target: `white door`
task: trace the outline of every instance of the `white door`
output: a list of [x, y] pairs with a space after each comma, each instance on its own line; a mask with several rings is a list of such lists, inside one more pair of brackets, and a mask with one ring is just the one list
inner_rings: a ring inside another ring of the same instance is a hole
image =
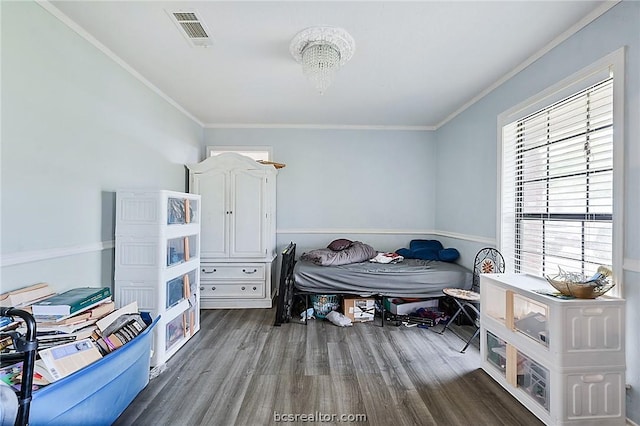
[[193, 174], [193, 187], [191, 191], [201, 195], [201, 258], [212, 258], [229, 257], [229, 237], [227, 225], [229, 218], [232, 214], [228, 188], [229, 183], [229, 175], [223, 171], [214, 169], [203, 173], [197, 173]]
[[232, 200], [233, 212], [230, 216], [230, 257], [262, 257], [266, 256], [265, 235], [265, 224], [266, 220], [265, 201], [266, 178], [264, 172], [257, 170], [234, 170], [231, 174]]

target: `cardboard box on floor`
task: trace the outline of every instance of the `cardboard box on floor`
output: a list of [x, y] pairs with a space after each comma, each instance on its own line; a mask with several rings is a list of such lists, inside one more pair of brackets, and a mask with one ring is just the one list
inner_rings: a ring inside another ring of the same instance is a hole
[[438, 308], [439, 298], [428, 299], [412, 302], [406, 302], [399, 299], [393, 299], [385, 299], [385, 309], [390, 312], [394, 314], [401, 315], [408, 315], [416, 311], [421, 308]]
[[365, 322], [374, 320], [375, 312], [375, 298], [343, 298], [343, 305], [344, 315], [352, 320], [352, 322]]

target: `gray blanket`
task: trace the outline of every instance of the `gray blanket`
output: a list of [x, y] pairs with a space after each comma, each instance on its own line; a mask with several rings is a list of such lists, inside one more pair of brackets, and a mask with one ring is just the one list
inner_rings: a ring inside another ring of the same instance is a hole
[[314, 293], [345, 293], [361, 295], [369, 295], [376, 294], [393, 297], [439, 297], [443, 295], [442, 289], [448, 287], [470, 289], [472, 284], [472, 272], [458, 264], [438, 261], [414, 259], [407, 259], [397, 264], [381, 264], [368, 261], [337, 266], [320, 266], [307, 261], [301, 260], [297, 262], [294, 268], [294, 280], [296, 288], [302, 291]]

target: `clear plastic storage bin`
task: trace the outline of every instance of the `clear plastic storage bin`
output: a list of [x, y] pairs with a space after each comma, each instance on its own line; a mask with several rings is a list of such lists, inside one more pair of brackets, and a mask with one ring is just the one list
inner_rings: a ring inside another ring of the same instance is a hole
[[516, 293], [513, 298], [514, 320], [514, 325], [515, 329], [542, 344], [548, 347], [549, 343], [549, 332], [547, 306], [532, 300]]
[[502, 288], [494, 286], [483, 289], [483, 298], [490, 301], [490, 303], [482, 303], [482, 308], [488, 316], [504, 324], [506, 320], [506, 311], [507, 299], [506, 290]]
[[486, 332], [487, 342], [487, 348], [486, 359], [489, 363], [495, 367], [504, 375], [506, 372], [507, 357], [506, 350], [506, 342], [503, 340], [497, 337], [491, 332]]
[[542, 406], [547, 411], [549, 411], [549, 370], [518, 351], [517, 361], [518, 365], [518, 370], [517, 383], [520, 388], [530, 395], [532, 399]]

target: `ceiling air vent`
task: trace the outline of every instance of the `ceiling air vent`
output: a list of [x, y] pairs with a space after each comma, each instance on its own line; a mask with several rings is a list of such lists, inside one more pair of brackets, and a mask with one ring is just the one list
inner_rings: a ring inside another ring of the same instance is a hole
[[198, 17], [196, 11], [168, 11], [168, 13], [186, 38], [193, 46], [204, 47], [212, 45], [212, 41], [205, 26]]

